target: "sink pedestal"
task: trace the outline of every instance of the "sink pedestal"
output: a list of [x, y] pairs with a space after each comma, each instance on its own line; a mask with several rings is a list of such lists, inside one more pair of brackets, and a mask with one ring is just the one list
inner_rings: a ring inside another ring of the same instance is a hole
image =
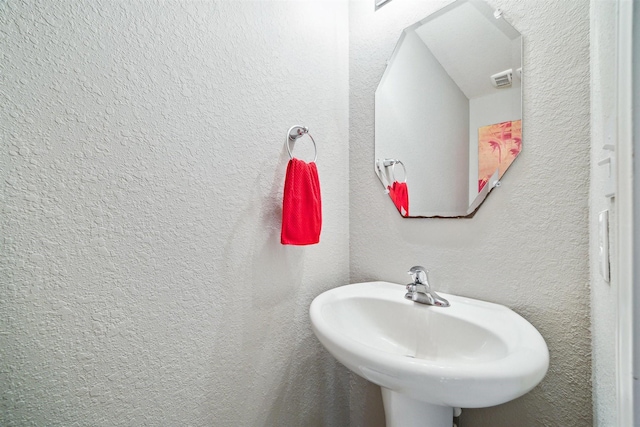
[[453, 408], [444, 406], [436, 405], [416, 400], [403, 394], [381, 387], [387, 427], [451, 427], [453, 423]]

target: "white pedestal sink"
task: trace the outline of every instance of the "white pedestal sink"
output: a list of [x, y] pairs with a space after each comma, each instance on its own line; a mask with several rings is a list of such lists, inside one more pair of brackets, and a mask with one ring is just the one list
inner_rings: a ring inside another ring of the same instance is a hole
[[548, 350], [544, 339], [532, 325], [513, 311], [501, 305], [440, 293], [451, 303], [450, 307], [439, 307], [420, 304], [404, 299], [404, 286], [387, 282], [368, 282], [334, 288], [316, 297], [310, 306], [312, 328], [320, 341], [333, 356], [352, 371], [370, 381], [381, 386], [386, 417], [387, 427], [452, 427], [453, 407], [470, 408], [494, 406], [522, 396], [538, 384], [547, 372], [549, 360]]

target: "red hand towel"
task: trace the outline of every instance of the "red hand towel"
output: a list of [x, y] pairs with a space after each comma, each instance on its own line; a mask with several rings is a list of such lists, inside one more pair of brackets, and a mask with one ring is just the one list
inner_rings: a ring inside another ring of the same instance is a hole
[[281, 239], [281, 244], [300, 245], [307, 245], [319, 243], [322, 220], [320, 188], [316, 163], [310, 163], [294, 158], [289, 161], [287, 168], [284, 188]]
[[408, 188], [406, 183], [395, 181], [392, 186], [388, 186], [389, 193], [390, 197], [398, 210], [402, 216], [407, 217], [409, 214]]

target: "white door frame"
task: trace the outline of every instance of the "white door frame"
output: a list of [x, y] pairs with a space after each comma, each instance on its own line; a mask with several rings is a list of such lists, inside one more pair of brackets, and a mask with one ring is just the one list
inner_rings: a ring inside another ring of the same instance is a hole
[[[632, 94], [631, 113], [632, 139], [633, 149], [636, 156], [640, 155], [640, 2], [634, 0], [631, 21], [632, 30], [631, 39], [631, 77], [632, 87], [629, 88]], [[640, 267], [634, 268], [632, 284], [633, 290], [632, 325], [633, 329], [632, 364], [632, 389], [633, 397], [632, 401], [633, 421], [633, 426], [640, 426]], [[634, 243], [633, 266], [640, 266], [640, 158], [636, 157], [634, 161], [633, 181], [634, 189], [634, 198], [633, 227]]]
[[[633, 83], [633, 41], [634, 37], [633, 20], [634, 12], [638, 13], [638, 4], [634, 5], [634, 0], [618, 0], [617, 76], [617, 142], [616, 147], [617, 159], [617, 184], [616, 188], [617, 236], [618, 307], [616, 346], [617, 350], [616, 370], [617, 374], [617, 426], [638, 426], [640, 413], [634, 415], [634, 407], [638, 402], [638, 395], [634, 396], [634, 389], [637, 385], [634, 379], [634, 362], [637, 367], [638, 351], [634, 356], [634, 334], [637, 338], [639, 327], [634, 328], [634, 319], [640, 319], [639, 312], [634, 309], [634, 300], [640, 296], [634, 290], [635, 281], [634, 272], [634, 243], [640, 243], [640, 220], [634, 218], [634, 166], [633, 155], [634, 151], [633, 112], [634, 92]], [[635, 180], [640, 182], [640, 174], [635, 174]], [[636, 183], [635, 191], [640, 190], [640, 183]]]

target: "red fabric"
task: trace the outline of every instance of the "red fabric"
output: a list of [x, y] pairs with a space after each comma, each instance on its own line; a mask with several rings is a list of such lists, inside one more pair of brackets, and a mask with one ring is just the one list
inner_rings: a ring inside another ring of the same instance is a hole
[[406, 183], [395, 181], [392, 186], [388, 186], [389, 195], [401, 215], [407, 217], [409, 214], [408, 188]]
[[321, 197], [317, 168], [315, 162], [307, 163], [293, 157], [288, 164], [286, 174], [283, 199], [283, 213], [282, 218], [281, 241], [283, 245], [307, 245], [319, 243], [322, 222]]

